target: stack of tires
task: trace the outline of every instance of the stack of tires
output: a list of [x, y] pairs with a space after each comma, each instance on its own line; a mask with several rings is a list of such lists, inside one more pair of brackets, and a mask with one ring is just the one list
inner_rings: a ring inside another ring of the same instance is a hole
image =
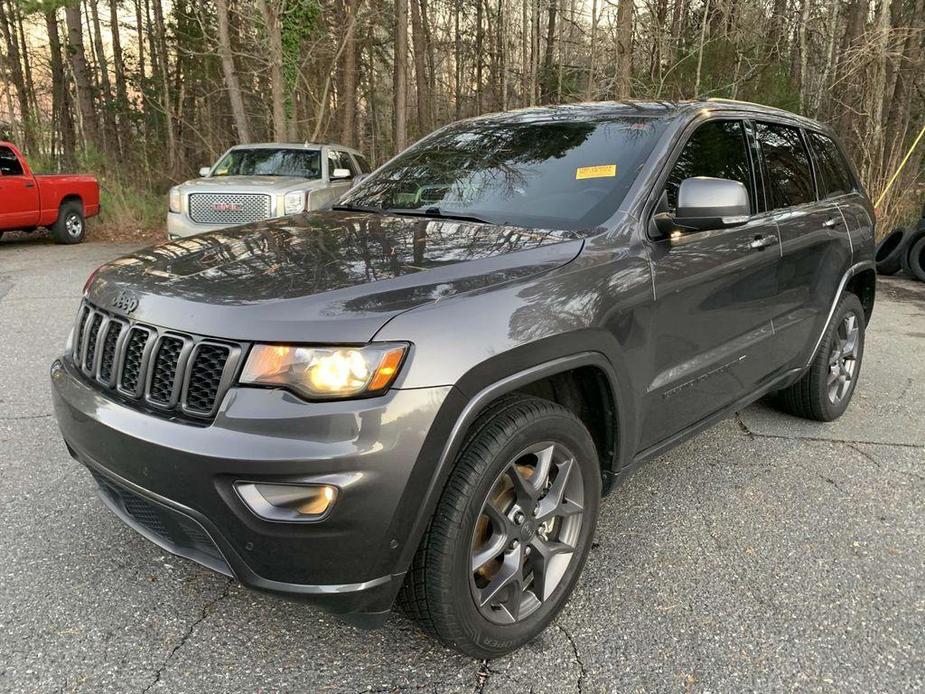
[[877, 247], [875, 256], [878, 275], [892, 275], [902, 270], [910, 277], [925, 282], [925, 215], [922, 216], [915, 231], [909, 228], [897, 227], [883, 238]]

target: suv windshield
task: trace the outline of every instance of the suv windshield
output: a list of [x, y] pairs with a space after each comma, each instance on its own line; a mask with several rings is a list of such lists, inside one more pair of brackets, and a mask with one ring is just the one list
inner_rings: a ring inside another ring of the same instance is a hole
[[650, 116], [631, 116], [600, 120], [505, 123], [486, 121], [465, 122], [443, 129], [398, 157], [340, 200], [338, 206], [391, 211], [482, 219], [492, 223], [569, 230], [588, 229], [602, 225], [618, 208], [668, 121]]
[[320, 151], [314, 150], [255, 148], [253, 149], [236, 149], [231, 151], [218, 163], [213, 171], [211, 176], [293, 176], [314, 179], [321, 177]]

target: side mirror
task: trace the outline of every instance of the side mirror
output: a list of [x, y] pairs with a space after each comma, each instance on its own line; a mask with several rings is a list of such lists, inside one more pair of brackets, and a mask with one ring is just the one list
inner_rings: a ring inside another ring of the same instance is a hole
[[211, 171], [211, 167], [203, 167], [199, 169], [199, 176], [202, 177], [207, 177], [210, 175]]
[[331, 180], [336, 180], [349, 179], [352, 175], [350, 170], [346, 168], [334, 168], [330, 176]]
[[677, 208], [674, 221], [679, 227], [698, 230], [734, 227], [743, 224], [747, 221], [751, 213], [747, 190], [741, 182], [721, 178], [696, 177], [683, 180], [679, 188]]
[[366, 173], [357, 175], [353, 178], [352, 187], [355, 187], [368, 178], [370, 174]]

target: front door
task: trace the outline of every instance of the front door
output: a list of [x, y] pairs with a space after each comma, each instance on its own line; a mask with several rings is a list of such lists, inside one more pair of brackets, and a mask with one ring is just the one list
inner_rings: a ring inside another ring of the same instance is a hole
[[[777, 297], [777, 265], [781, 255], [776, 225], [770, 214], [758, 212], [742, 226], [687, 233], [677, 237], [652, 242], [650, 254], [655, 295], [652, 338], [652, 369], [646, 395], [640, 450], [647, 448], [690, 426], [757, 389], [777, 367], [772, 350], [771, 317]], [[680, 181], [693, 176], [710, 176], [740, 181], [748, 188], [753, 212], [758, 208], [754, 172], [743, 122], [736, 120], [711, 120], [698, 127], [688, 140], [669, 174], [665, 188], [670, 212], [675, 209]]]
[[11, 229], [28, 228], [36, 225], [39, 220], [39, 195], [34, 178], [30, 175], [25, 175], [21, 162], [12, 149], [6, 146], [0, 146], [0, 229]]

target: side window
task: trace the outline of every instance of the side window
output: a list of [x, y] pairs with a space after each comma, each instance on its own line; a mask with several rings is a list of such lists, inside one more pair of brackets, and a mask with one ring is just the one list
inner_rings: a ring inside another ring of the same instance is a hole
[[8, 147], [0, 147], [0, 175], [5, 176], [20, 176], [24, 174], [22, 166], [14, 152]]
[[358, 166], [361, 173], [368, 173], [372, 170], [367, 160], [363, 155], [359, 154], [353, 154], [354, 158]]
[[756, 132], [766, 169], [769, 204], [774, 209], [784, 208], [815, 201], [815, 193], [808, 154], [797, 128], [778, 124], [764, 123], [756, 123]]
[[817, 167], [820, 195], [827, 198], [845, 194], [851, 192], [854, 187], [847, 163], [835, 143], [828, 137], [819, 133], [808, 131], [807, 134]]
[[349, 153], [343, 151], [339, 151], [340, 166], [347, 169], [351, 172], [351, 176], [354, 176], [358, 174], [357, 168], [352, 159]]
[[677, 207], [678, 190], [682, 181], [687, 178], [703, 176], [729, 179], [743, 183], [748, 191], [750, 201], [754, 210], [754, 194], [751, 170], [744, 130], [741, 121], [730, 120], [728, 121], [710, 121], [700, 126], [689, 139], [673, 168], [666, 183], [666, 191], [670, 212], [675, 212]]

